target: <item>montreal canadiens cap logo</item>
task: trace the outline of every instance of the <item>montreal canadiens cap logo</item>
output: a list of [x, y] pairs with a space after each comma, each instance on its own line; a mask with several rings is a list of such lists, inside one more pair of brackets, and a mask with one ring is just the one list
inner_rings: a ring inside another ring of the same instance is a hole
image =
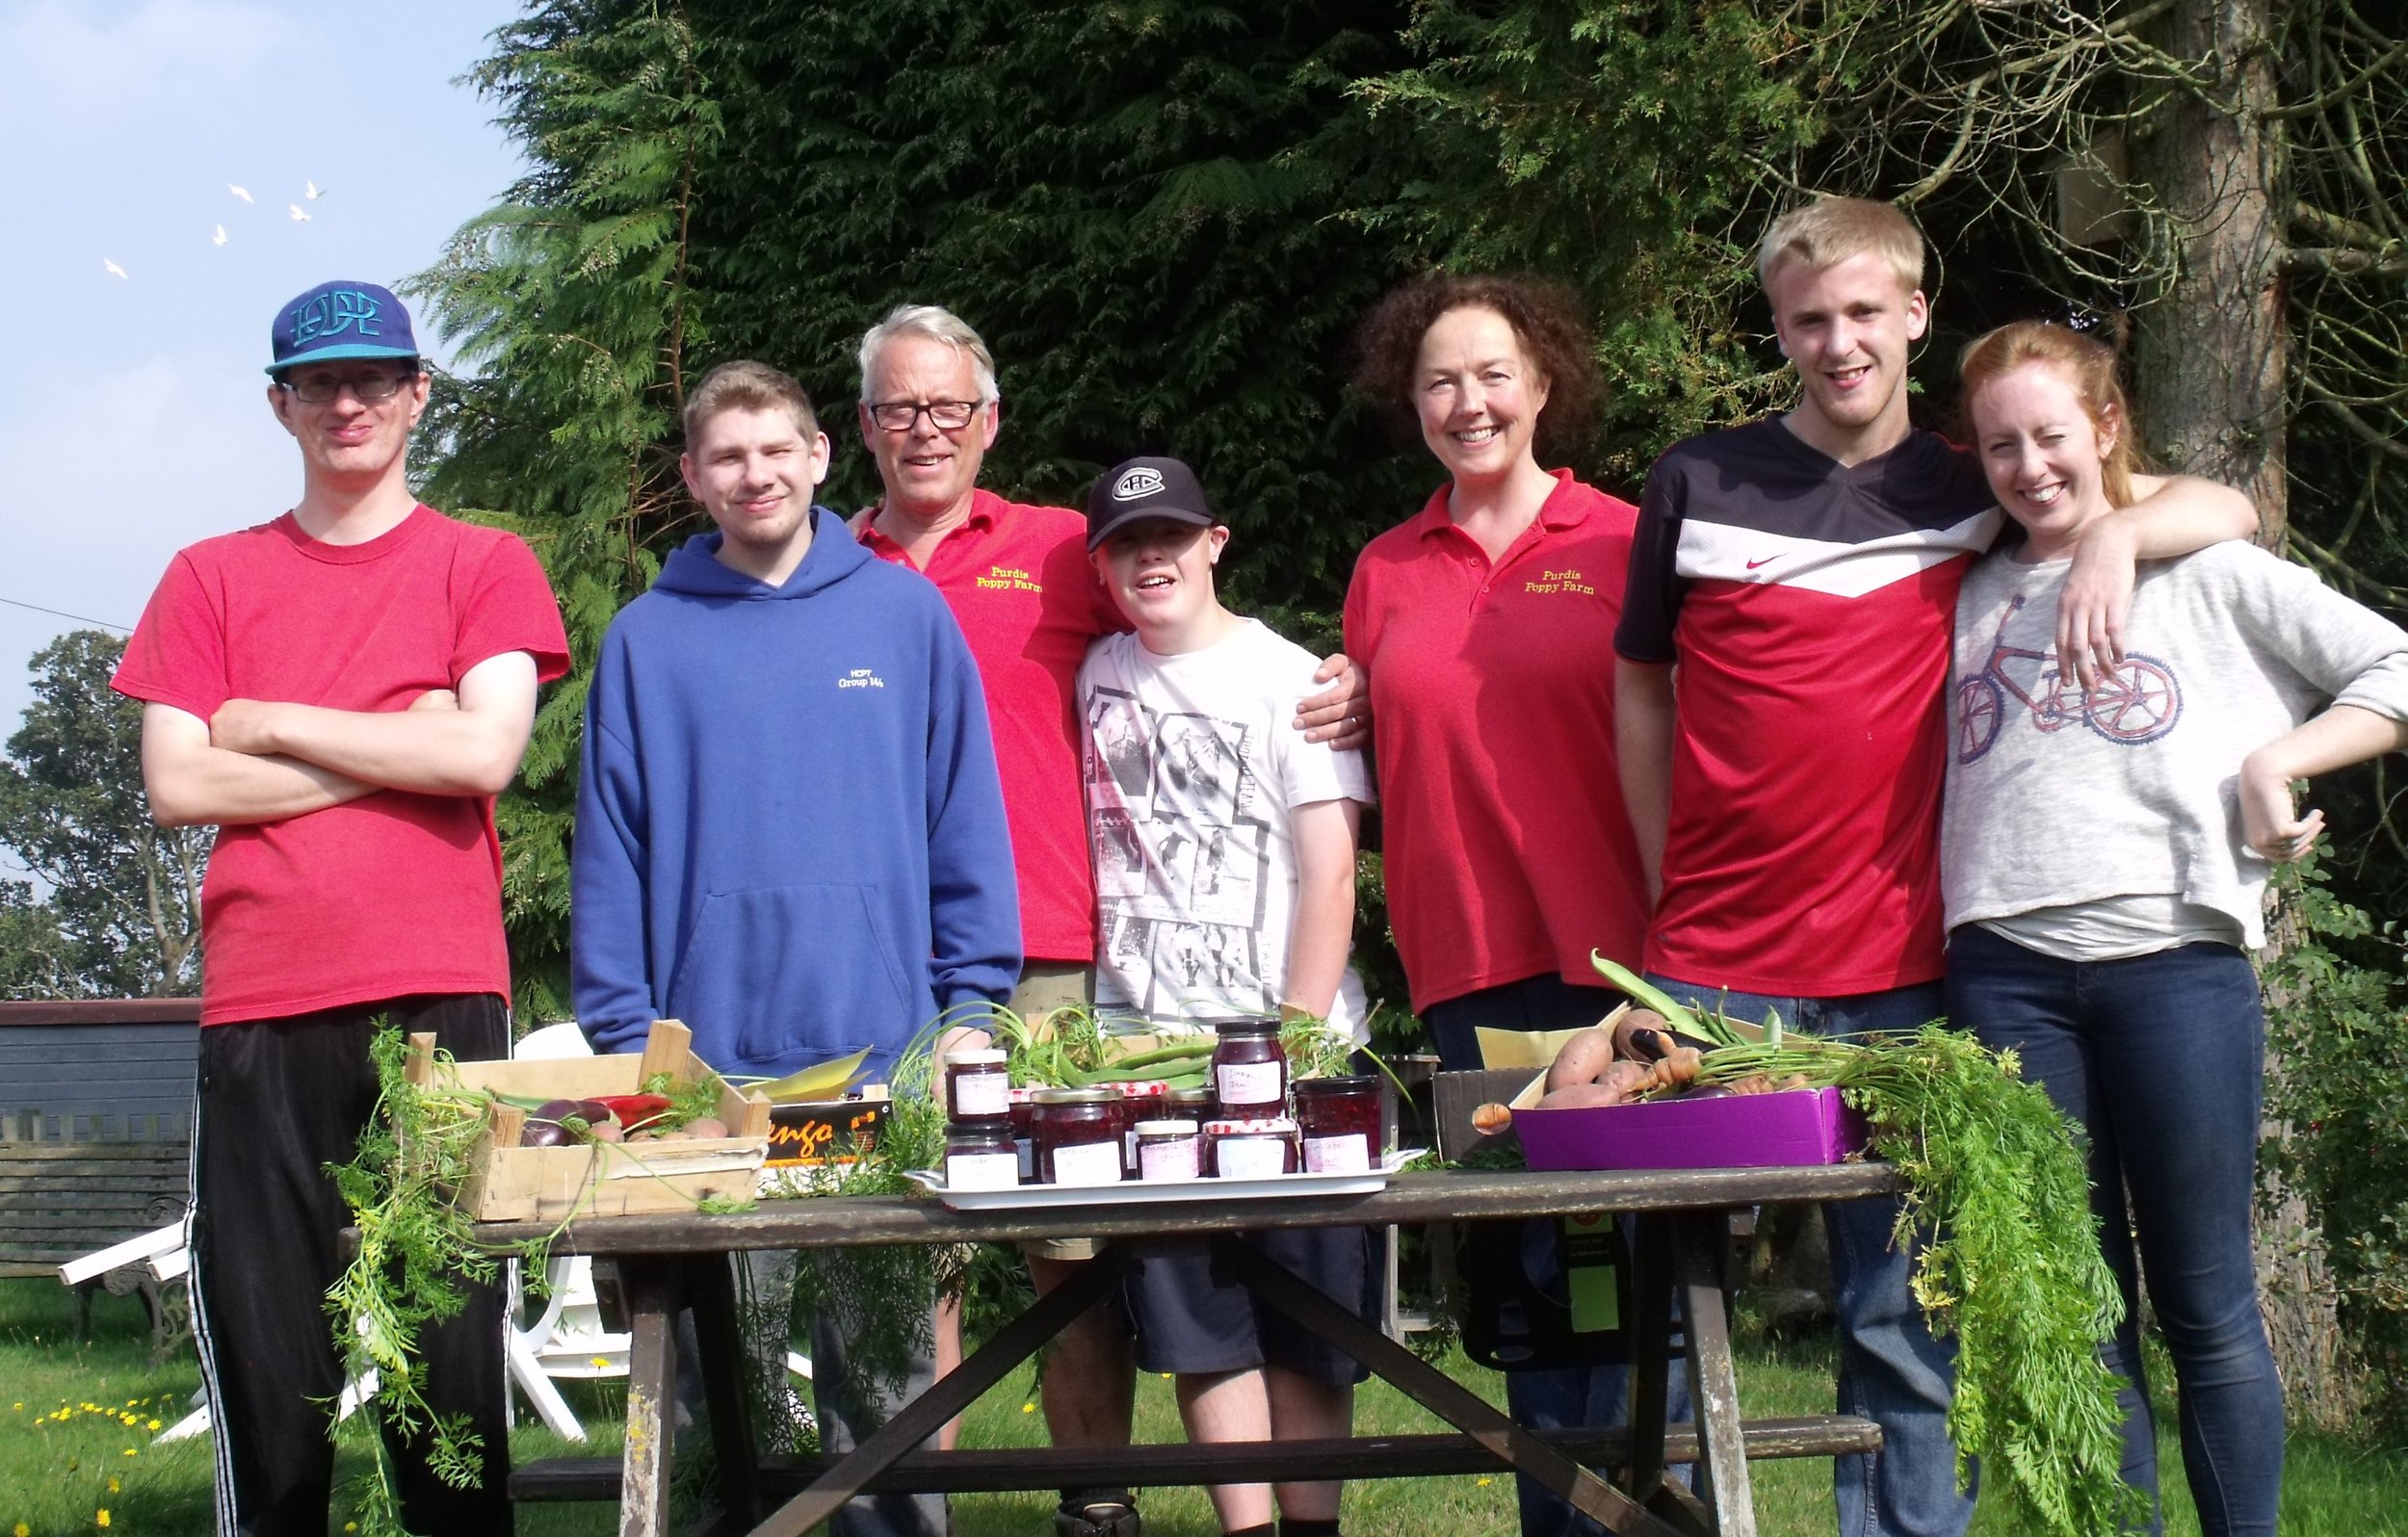
[[1164, 491], [1165, 484], [1163, 475], [1156, 469], [1141, 466], [1127, 471], [1114, 484], [1111, 493], [1113, 500], [1123, 502], [1132, 501]]

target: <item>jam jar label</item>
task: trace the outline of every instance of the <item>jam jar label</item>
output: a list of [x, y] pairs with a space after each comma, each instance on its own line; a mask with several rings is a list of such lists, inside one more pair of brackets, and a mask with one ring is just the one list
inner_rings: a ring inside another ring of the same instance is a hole
[[1360, 1133], [1349, 1133], [1329, 1136], [1307, 1136], [1303, 1142], [1306, 1171], [1314, 1173], [1362, 1173], [1370, 1170], [1369, 1139]]
[[1217, 1140], [1215, 1149], [1218, 1177], [1225, 1179], [1257, 1179], [1278, 1176], [1286, 1173], [1289, 1149], [1286, 1138], [1275, 1135], [1223, 1135]]
[[1139, 1152], [1141, 1179], [1149, 1182], [1195, 1180], [1200, 1176], [1200, 1138], [1188, 1136], [1140, 1144]]
[[1051, 1154], [1055, 1185], [1094, 1185], [1118, 1183], [1123, 1179], [1122, 1149], [1117, 1137], [1107, 1141], [1056, 1147]]
[[1282, 1103], [1284, 1090], [1284, 1064], [1277, 1060], [1258, 1063], [1223, 1063], [1216, 1069], [1217, 1098], [1222, 1107], [1276, 1106]]
[[954, 1097], [953, 1115], [955, 1120], [1002, 1118], [1008, 1113], [1009, 1078], [1004, 1072], [955, 1072], [950, 1081]]
[[1020, 1160], [1016, 1154], [1009, 1153], [949, 1154], [946, 1160], [946, 1185], [950, 1190], [989, 1190], [1016, 1188], [1020, 1182]]

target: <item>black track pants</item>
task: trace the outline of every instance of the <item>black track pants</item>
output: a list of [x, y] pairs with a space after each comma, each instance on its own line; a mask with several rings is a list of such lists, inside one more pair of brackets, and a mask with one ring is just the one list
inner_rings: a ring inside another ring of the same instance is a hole
[[[506, 1057], [510, 1043], [507, 1003], [496, 995], [417, 996], [281, 1019], [213, 1026], [201, 1029], [193, 1149], [196, 1208], [190, 1243], [194, 1325], [215, 1429], [217, 1528], [222, 1537], [325, 1537], [334, 1453], [329, 1437], [333, 1405], [345, 1386], [325, 1296], [345, 1264], [339, 1236], [349, 1216], [324, 1166], [352, 1160], [378, 1096], [368, 1047], [379, 1015], [406, 1031], [434, 1031], [440, 1045], [461, 1060]], [[501, 1292], [474, 1287], [463, 1312], [422, 1337], [426, 1396], [439, 1414], [465, 1413], [484, 1445], [486, 1474], [479, 1491], [453, 1490], [427, 1472], [423, 1449], [386, 1436], [402, 1489], [405, 1522], [413, 1532], [462, 1537], [510, 1533]]]

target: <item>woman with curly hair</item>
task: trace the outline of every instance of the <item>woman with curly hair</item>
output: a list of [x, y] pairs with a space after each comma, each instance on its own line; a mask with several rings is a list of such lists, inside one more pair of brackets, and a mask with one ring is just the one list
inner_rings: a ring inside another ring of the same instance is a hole
[[[1371, 312], [1360, 331], [1357, 384], [1418, 433], [1449, 477], [1416, 515], [1374, 538], [1358, 558], [1344, 609], [1345, 648], [1370, 677], [1390, 919], [1414, 1005], [1448, 1070], [1479, 1068], [1478, 1028], [1536, 1031], [1594, 1024], [1613, 1003], [1589, 967], [1591, 948], [1621, 958], [1639, 955], [1649, 908], [1620, 790], [1614, 744], [1612, 638], [1622, 596], [1636, 508], [1538, 460], [1578, 441], [1592, 423], [1598, 388], [1588, 336], [1572, 295], [1557, 286], [1508, 276], [1426, 277], [1392, 291]], [[1574, 1367], [1509, 1371], [1508, 1400], [1517, 1420], [1539, 1426], [1597, 1423], [1617, 1413], [1622, 1371]], [[1598, 1528], [1527, 1478], [1520, 1483], [1525, 1537]], [[1528, 1266], [1541, 1282], [1555, 1270], [1553, 1226], [1538, 1228]]]

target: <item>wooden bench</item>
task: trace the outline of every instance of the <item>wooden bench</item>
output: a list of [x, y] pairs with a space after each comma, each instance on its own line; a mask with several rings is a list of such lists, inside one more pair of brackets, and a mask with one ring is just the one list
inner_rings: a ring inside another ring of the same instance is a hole
[[[187, 1208], [187, 1148], [183, 1142], [0, 1142], [0, 1278], [55, 1276], [63, 1264], [181, 1219]], [[187, 1304], [172, 1296], [145, 1263], [119, 1266], [75, 1287], [79, 1338], [89, 1334], [92, 1300], [97, 1290], [141, 1297], [152, 1327], [154, 1359], [163, 1358], [189, 1328]]]

